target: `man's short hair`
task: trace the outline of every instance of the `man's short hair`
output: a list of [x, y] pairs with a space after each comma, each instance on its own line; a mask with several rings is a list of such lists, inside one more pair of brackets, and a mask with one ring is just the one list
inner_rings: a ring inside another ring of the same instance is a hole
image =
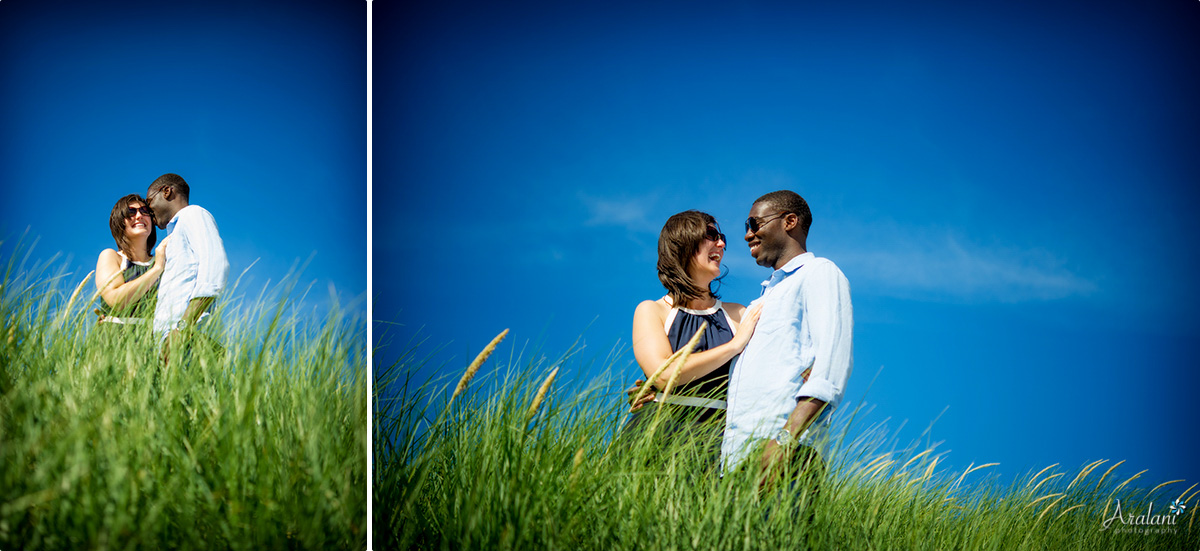
[[799, 218], [799, 226], [807, 237], [812, 221], [812, 216], [807, 202], [798, 194], [789, 190], [779, 190], [764, 195], [757, 199], [753, 204], [766, 204], [781, 212], [786, 212], [795, 213]]
[[185, 201], [189, 201], [189, 187], [185, 180], [177, 174], [171, 173], [166, 173], [157, 178], [151, 185], [151, 190], [158, 190], [166, 188], [170, 188], [176, 194], [180, 195]]

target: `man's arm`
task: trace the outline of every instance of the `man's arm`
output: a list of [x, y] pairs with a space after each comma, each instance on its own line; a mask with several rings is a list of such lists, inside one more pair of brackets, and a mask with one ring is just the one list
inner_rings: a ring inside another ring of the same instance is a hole
[[195, 324], [203, 313], [207, 311], [215, 301], [215, 297], [209, 296], [204, 297], [198, 297], [194, 298], [190, 301], [182, 319], [185, 324], [190, 326]]
[[[194, 223], [191, 228], [190, 241], [197, 258], [197, 273], [195, 297], [212, 299], [225, 288], [229, 266], [225, 250], [214, 219], [207, 210], [200, 209], [195, 214]], [[190, 314], [196, 298], [188, 305]]]
[[835, 407], [840, 401], [852, 370], [853, 314], [848, 281], [842, 272], [830, 261], [813, 266], [813, 272], [807, 275], [802, 287], [803, 312], [811, 338], [812, 360], [811, 370], [795, 396], [799, 400], [805, 398], [814, 398]]

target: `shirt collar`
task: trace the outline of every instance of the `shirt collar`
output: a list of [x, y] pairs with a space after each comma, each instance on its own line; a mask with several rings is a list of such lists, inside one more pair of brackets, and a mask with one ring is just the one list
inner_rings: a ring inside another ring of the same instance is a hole
[[778, 270], [790, 274], [794, 272], [807, 262], [815, 258], [814, 254], [810, 252], [806, 252], [796, 256], [787, 262], [783, 267]]
[[178, 221], [179, 217], [179, 213], [183, 210], [181, 208], [180, 211], [177, 211], [170, 221], [164, 230], [169, 233], [173, 231], [173, 229]]
[[810, 252], [805, 252], [791, 259], [782, 267], [772, 272], [771, 277], [762, 282], [762, 293], [764, 293], [769, 289], [796, 271], [806, 263], [815, 258], [814, 254]]

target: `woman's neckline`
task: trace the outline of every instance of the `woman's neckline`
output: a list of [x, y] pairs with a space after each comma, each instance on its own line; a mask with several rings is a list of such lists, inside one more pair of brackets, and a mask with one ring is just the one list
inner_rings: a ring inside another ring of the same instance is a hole
[[153, 262], [153, 257], [151, 257], [146, 261], [140, 261], [134, 260], [130, 258], [122, 251], [118, 250], [118, 255], [124, 258], [131, 263], [140, 266], [151, 266]]
[[714, 299], [714, 305], [705, 309], [696, 309], [674, 306], [669, 295], [664, 297], [665, 300], [670, 307], [684, 312], [696, 315], [707, 315], [715, 313], [722, 308], [722, 302], [718, 299]]

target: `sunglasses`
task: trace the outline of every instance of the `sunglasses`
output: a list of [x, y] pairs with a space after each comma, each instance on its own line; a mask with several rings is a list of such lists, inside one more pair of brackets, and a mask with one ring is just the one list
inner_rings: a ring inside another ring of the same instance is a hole
[[705, 231], [704, 238], [707, 240], [715, 242], [720, 241], [725, 241], [727, 242], [725, 234], [719, 232], [716, 228], [712, 226], [708, 226]]
[[770, 219], [761, 220], [755, 217], [746, 218], [745, 225], [746, 230], [752, 233], [756, 233], [762, 229], [767, 223], [791, 213], [787, 212], [783, 212], [771, 217], [763, 217]]
[[131, 206], [127, 208], [125, 215], [126, 218], [130, 218], [136, 216], [139, 212], [145, 216], [152, 217], [152, 212], [148, 207], [144, 206], [135, 208]]

